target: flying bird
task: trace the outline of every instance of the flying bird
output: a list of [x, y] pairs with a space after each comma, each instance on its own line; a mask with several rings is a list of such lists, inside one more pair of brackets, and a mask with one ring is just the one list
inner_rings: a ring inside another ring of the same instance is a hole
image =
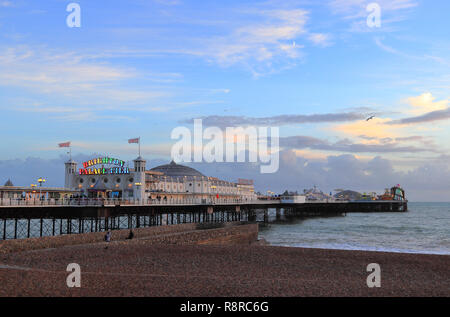
[[370, 117], [365, 120], [368, 121], [369, 121], [373, 119], [374, 117], [375, 119], [375, 115], [371, 115]]

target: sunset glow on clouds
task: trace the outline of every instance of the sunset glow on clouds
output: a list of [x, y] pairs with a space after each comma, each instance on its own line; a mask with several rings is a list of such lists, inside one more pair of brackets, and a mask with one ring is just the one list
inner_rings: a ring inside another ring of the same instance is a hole
[[431, 93], [427, 92], [415, 97], [411, 97], [407, 99], [408, 103], [412, 106], [411, 113], [417, 115], [421, 115], [426, 113], [440, 110], [444, 110], [448, 108], [450, 104], [449, 100], [443, 100], [437, 101], [435, 97]]

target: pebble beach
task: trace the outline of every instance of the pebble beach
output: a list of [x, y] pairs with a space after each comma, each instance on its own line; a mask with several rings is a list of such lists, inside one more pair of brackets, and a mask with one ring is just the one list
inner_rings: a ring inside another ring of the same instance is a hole
[[[357, 251], [349, 251], [249, 245], [153, 245], [141, 240], [111, 242], [105, 250], [106, 243], [96, 243], [8, 253], [0, 255], [0, 296], [163, 296], [203, 297], [208, 296], [249, 296], [253, 297], [272, 296], [450, 296], [450, 256]], [[381, 267], [381, 288], [368, 288], [366, 281], [368, 274], [365, 269], [369, 263], [378, 263]], [[66, 284], [68, 263], [78, 263], [81, 268], [81, 288], [68, 288]]]

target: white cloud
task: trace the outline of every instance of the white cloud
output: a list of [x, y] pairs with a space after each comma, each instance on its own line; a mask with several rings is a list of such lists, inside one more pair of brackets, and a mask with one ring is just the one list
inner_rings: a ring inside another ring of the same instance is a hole
[[[450, 66], [450, 64], [448, 60], [444, 58], [434, 55], [424, 54], [426, 55], [416, 55], [408, 54], [397, 49], [384, 43], [383, 42], [381, 38], [377, 37], [374, 40], [376, 45], [385, 52], [405, 58], [424, 62], [428, 62], [431, 61], [436, 63], [442, 66]], [[436, 80], [436, 76], [433, 76], [433, 79]], [[432, 80], [428, 79], [427, 81], [428, 83]]]
[[281, 68], [301, 57], [301, 45], [295, 45], [294, 40], [307, 33], [305, 26], [308, 19], [308, 12], [301, 9], [293, 9], [291, 10], [269, 10], [255, 11], [247, 13], [255, 16], [262, 21], [234, 27], [228, 35], [220, 36], [205, 41], [207, 46], [202, 50], [194, 49], [190, 53], [200, 56], [204, 56], [224, 67], [239, 64], [243, 65], [256, 75], [272, 72], [274, 64], [282, 64]]
[[130, 70], [116, 68], [106, 65], [91, 63], [83, 61], [83, 57], [71, 53], [61, 54], [52, 54], [45, 53], [45, 49], [38, 49], [32, 50], [28, 48], [21, 47], [17, 48], [10, 48], [0, 51], [0, 67], [2, 71], [0, 75], [0, 80], [3, 84], [31, 86], [35, 85], [50, 86], [57, 84], [71, 86], [75, 85], [78, 88], [88, 88], [98, 82], [110, 82], [135, 76], [135, 74]]
[[10, 1], [0, 1], [0, 7], [13, 7], [13, 3]]
[[[217, 14], [216, 19], [204, 17], [199, 13], [198, 18], [192, 17], [178, 16], [174, 23], [181, 21], [187, 25], [200, 26], [207, 26], [206, 36], [198, 32], [192, 33], [189, 27], [183, 26], [183, 30], [176, 30], [177, 35], [173, 33], [177, 26], [171, 26], [166, 30], [162, 29], [167, 38], [173, 38], [177, 40], [161, 43], [157, 48], [127, 49], [116, 49], [105, 52], [103, 56], [146, 57], [180, 55], [189, 55], [204, 59], [209, 63], [225, 67], [238, 67], [253, 74], [255, 77], [262, 76], [282, 71], [296, 66], [304, 56], [305, 43], [321, 46], [328, 46], [332, 44], [330, 35], [316, 31], [312, 33], [308, 30], [308, 25], [310, 12], [290, 3], [284, 3], [276, 8], [272, 2], [262, 2], [249, 9], [247, 6], [232, 7]], [[155, 33], [154, 29], [143, 27], [136, 29], [120, 29], [120, 36], [128, 36], [133, 35], [141, 38]], [[185, 32], [187, 36], [179, 37], [180, 32]], [[112, 31], [114, 36], [118, 35], [117, 29]]]
[[315, 45], [324, 47], [332, 45], [331, 44], [331, 39], [330, 35], [326, 34], [318, 33], [313, 33], [309, 36], [309, 40], [315, 44]]
[[[165, 96], [167, 93], [160, 91], [142, 90], [123, 88], [124, 84], [127, 80], [134, 79], [140, 76], [134, 69], [123, 67], [112, 66], [107, 63], [98, 61], [89, 57], [71, 52], [67, 53], [48, 49], [44, 47], [32, 48], [23, 46], [11, 48], [0, 48], [0, 86], [19, 87], [39, 96], [52, 99], [63, 98], [70, 101], [74, 105], [84, 106], [101, 105], [103, 109], [132, 106], [138, 104], [144, 104], [157, 98]], [[180, 77], [176, 74], [150, 74], [149, 79], [168, 81], [176, 80]], [[48, 108], [35, 107], [35, 110], [45, 112], [55, 107], [50, 105]]]
[[406, 100], [412, 106], [412, 110], [410, 112], [416, 115], [420, 115], [431, 112], [436, 111], [444, 110], [448, 108], [450, 104], [450, 100], [446, 100], [434, 101], [437, 99], [429, 92], [421, 94], [420, 96], [411, 97]]

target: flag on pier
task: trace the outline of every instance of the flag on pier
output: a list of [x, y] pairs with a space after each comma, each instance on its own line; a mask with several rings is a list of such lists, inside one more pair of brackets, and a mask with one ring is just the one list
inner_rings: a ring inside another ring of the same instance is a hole
[[69, 142], [60, 143], [58, 144], [59, 148], [69, 148], [69, 152], [66, 153], [69, 154], [70, 161], [72, 160], [71, 149], [72, 151], [71, 145], [71, 141], [67, 141]]
[[141, 154], [140, 145], [140, 137], [136, 138], [130, 139], [128, 141], [129, 144], [134, 143], [138, 144], [138, 154], [139, 158]]
[[69, 142], [61, 143], [60, 143], [57, 145], [61, 148], [66, 147], [70, 147], [71, 144], [70, 140]]

